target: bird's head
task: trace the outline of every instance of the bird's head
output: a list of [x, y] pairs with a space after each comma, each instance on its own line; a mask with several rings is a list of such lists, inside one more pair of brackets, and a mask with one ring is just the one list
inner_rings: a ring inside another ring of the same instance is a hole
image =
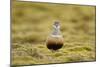
[[54, 28], [58, 28], [59, 29], [60, 28], [60, 24], [59, 21], [55, 21], [53, 25]]

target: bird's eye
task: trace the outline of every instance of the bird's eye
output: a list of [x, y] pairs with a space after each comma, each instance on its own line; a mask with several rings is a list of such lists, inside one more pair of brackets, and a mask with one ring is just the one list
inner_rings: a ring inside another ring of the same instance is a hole
[[59, 26], [59, 22], [56, 21], [54, 24], [57, 28]]

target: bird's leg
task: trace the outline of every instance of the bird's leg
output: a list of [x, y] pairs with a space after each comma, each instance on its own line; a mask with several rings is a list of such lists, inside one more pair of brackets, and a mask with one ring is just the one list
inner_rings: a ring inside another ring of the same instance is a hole
[[56, 52], [59, 52], [59, 50], [56, 50]]
[[51, 53], [58, 52], [60, 51], [58, 50], [52, 50], [54, 49], [50, 50], [53, 52]]
[[51, 49], [52, 53], [56, 52], [52, 49], [52, 51]]

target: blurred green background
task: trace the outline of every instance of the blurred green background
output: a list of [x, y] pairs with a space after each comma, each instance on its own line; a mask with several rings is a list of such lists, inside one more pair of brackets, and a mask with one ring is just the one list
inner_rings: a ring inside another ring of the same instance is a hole
[[[12, 55], [12, 59], [11, 64], [14, 65], [24, 65], [37, 64], [41, 64], [60, 63], [74, 62], [89, 61], [95, 61], [95, 32], [95, 25], [96, 21], [95, 17], [95, 8], [97, 7], [93, 6], [84, 6], [80, 5], [62, 4], [45, 3], [29, 2], [21, 2], [13, 0], [12, 0], [11, 11], [12, 37], [12, 52], [11, 50]], [[45, 42], [47, 37], [51, 34], [52, 30], [52, 24], [57, 20], [59, 20], [61, 25], [61, 31], [64, 38], [64, 46], [57, 52], [52, 53], [49, 49], [47, 49]]]

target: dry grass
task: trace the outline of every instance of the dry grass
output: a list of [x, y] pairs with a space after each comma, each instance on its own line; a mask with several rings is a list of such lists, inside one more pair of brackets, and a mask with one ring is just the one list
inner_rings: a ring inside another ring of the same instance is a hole
[[[93, 6], [88, 6], [70, 5], [59, 4], [41, 3], [23, 2], [19, 2], [13, 1], [12, 4], [12, 65], [21, 65], [40, 64], [59, 63], [75, 62], [86, 61], [95, 61], [95, 7]], [[52, 29], [52, 25], [55, 20], [57, 20], [61, 21], [61, 28], [62, 34], [64, 38], [64, 46], [58, 51], [53, 53], [49, 50], [48, 50], [46, 46], [45, 41], [47, 37], [50, 33]]]

